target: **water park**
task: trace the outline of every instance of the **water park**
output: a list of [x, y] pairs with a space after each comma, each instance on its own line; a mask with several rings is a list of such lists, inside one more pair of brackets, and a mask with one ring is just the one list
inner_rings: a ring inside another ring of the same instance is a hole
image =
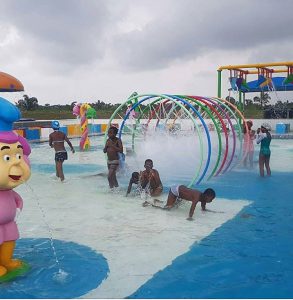
[[[62, 120], [23, 120], [20, 111], [8, 97], [1, 96], [25, 91], [22, 81], [9, 74], [0, 71], [0, 221], [0, 298], [225, 298], [292, 298], [293, 291], [291, 280], [293, 273], [292, 242], [291, 238], [293, 207], [291, 199], [293, 174], [292, 128], [293, 119], [247, 119], [245, 112], [246, 94], [266, 92], [276, 94], [293, 90], [293, 62], [275, 62], [258, 64], [221, 66], [217, 69], [218, 85], [217, 96], [209, 96], [161, 93], [140, 94], [135, 92], [117, 107], [109, 119], [97, 119], [97, 111], [87, 102], [75, 103], [72, 112], [74, 119]], [[154, 197], [142, 184], [133, 184], [131, 192], [126, 191], [134, 171], [141, 175], [149, 159], [159, 173], [162, 191]], [[213, 189], [216, 195], [212, 202], [207, 201], [204, 205], [184, 198], [183, 187], [186, 191], [199, 190], [201, 197], [206, 189]], [[270, 137], [269, 161], [271, 173], [267, 170], [262, 177], [259, 161], [264, 136]], [[117, 161], [107, 149], [113, 131], [124, 147]], [[65, 140], [73, 152], [68, 152], [68, 159], [62, 159], [65, 180], [60, 181], [58, 170], [59, 155], [62, 149]], [[229, 92], [237, 98], [236, 103], [222, 98], [222, 75], [228, 75]], [[119, 185], [111, 189], [110, 174], [114, 169]], [[168, 207], [170, 192], [176, 199], [174, 206]], [[197, 205], [191, 215], [191, 203]]]

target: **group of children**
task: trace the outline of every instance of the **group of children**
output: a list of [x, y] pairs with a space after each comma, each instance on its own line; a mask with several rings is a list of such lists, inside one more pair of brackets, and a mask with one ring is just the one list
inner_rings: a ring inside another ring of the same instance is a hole
[[155, 169], [153, 169], [153, 162], [151, 159], [147, 159], [144, 164], [145, 170], [139, 173], [137, 172], [133, 172], [131, 177], [129, 183], [127, 191], [126, 196], [131, 192], [132, 186], [134, 184], [136, 184], [140, 186], [141, 190], [150, 195], [151, 197], [160, 196], [163, 190], [163, 186], [160, 177], [159, 172]]
[[264, 168], [266, 168], [267, 176], [271, 176], [270, 164], [270, 154], [271, 156], [270, 145], [271, 141], [270, 126], [267, 124], [262, 124], [260, 128], [258, 128], [256, 132], [252, 129], [253, 124], [254, 123], [250, 120], [246, 122], [247, 128], [243, 126], [244, 140], [244, 149], [245, 155], [243, 161], [244, 166], [246, 167], [248, 160], [250, 168], [253, 168], [254, 144], [254, 139], [256, 139], [256, 144], [260, 144], [259, 161], [259, 168], [260, 176], [264, 178]]
[[[255, 137], [257, 144], [261, 144], [259, 156], [259, 164], [260, 176], [264, 178], [264, 166], [269, 177], [271, 175], [270, 164], [269, 166], [271, 150], [270, 149], [271, 136], [269, 126], [265, 124], [258, 128], [256, 134], [252, 128], [253, 124], [252, 121], [247, 121], [247, 130], [244, 125], [243, 131], [245, 135], [244, 144], [246, 155], [243, 160], [245, 167], [248, 161], [251, 168], [253, 167], [253, 158], [254, 148], [253, 144]], [[203, 193], [197, 190], [189, 188], [183, 185], [178, 185], [170, 188], [166, 204], [163, 208], [169, 209], [175, 206], [178, 201], [182, 199], [193, 202], [192, 203], [189, 213], [188, 221], [192, 219], [197, 202], [201, 202], [202, 210], [206, 210], [206, 203], [210, 203], [216, 196], [213, 189], [208, 188]], [[143, 193], [147, 193], [151, 197], [159, 197], [163, 191], [163, 186], [160, 177], [159, 172], [153, 168], [153, 160], [147, 159], [144, 164], [145, 170], [141, 172], [133, 172], [127, 190], [126, 196], [130, 194], [133, 184], [139, 185]], [[123, 145], [121, 139], [117, 138], [118, 129], [112, 125], [108, 131], [108, 137], [103, 152], [107, 154], [108, 180], [110, 189], [118, 187], [118, 183], [116, 173], [120, 164], [120, 158], [123, 153]], [[52, 127], [54, 132], [49, 135], [49, 145], [55, 150], [56, 175], [62, 182], [64, 181], [63, 164], [64, 160], [67, 160], [67, 152], [63, 142], [67, 142], [73, 154], [75, 152], [74, 148], [65, 133], [59, 130], [60, 126], [59, 121], [52, 121]]]
[[[192, 220], [195, 208], [198, 202], [200, 202], [202, 210], [206, 211], [206, 203], [212, 202], [216, 195], [213, 189], [206, 189], [203, 193], [197, 190], [189, 188], [183, 185], [178, 185], [170, 188], [166, 204], [164, 207], [159, 206], [160, 208], [167, 209], [173, 208], [177, 202], [183, 199], [192, 202], [187, 220]], [[163, 186], [160, 177], [159, 172], [153, 168], [153, 161], [150, 159], [146, 159], [144, 166], [145, 170], [141, 172], [133, 172], [128, 185], [126, 196], [130, 194], [133, 184], [140, 185], [141, 193], [145, 193], [152, 197], [159, 197], [163, 191]], [[109, 186], [111, 189], [118, 186], [116, 175], [116, 172], [119, 166], [119, 154], [123, 152], [123, 145], [121, 140], [117, 137], [118, 129], [113, 126], [108, 129], [108, 137], [103, 151], [107, 154], [108, 178]], [[154, 206], [159, 200], [155, 199], [153, 203], [146, 201], [142, 205], [150, 204]]]

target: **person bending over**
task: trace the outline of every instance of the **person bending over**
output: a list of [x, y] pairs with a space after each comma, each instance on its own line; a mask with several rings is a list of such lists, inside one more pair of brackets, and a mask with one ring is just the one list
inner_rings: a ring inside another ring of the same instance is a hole
[[195, 208], [198, 202], [202, 203], [201, 204], [201, 207], [203, 211], [208, 211], [206, 208], [206, 204], [212, 202], [212, 201], [216, 196], [215, 192], [214, 190], [210, 188], [206, 189], [203, 193], [195, 189], [191, 189], [183, 185], [179, 185], [177, 186], [173, 186], [171, 187], [168, 195], [167, 202], [164, 208], [167, 209], [171, 209], [176, 203], [179, 199], [178, 198], [192, 202], [191, 206], [187, 220], [193, 220], [193, 216]]

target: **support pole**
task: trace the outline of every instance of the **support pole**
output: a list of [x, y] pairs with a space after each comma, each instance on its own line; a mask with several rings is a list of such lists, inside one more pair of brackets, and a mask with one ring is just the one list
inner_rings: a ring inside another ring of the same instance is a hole
[[221, 74], [222, 70], [218, 70], [218, 98], [221, 98]]
[[[239, 109], [243, 115], [244, 112], [244, 107], [242, 99], [242, 94], [240, 90], [239, 93]], [[239, 116], [239, 121], [241, 125], [241, 120], [242, 120]]]

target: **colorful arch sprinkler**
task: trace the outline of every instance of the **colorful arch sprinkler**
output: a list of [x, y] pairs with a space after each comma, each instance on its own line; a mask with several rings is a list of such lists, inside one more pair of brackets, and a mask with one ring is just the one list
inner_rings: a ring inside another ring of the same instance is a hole
[[139, 95], [135, 94], [119, 106], [112, 115], [108, 123], [104, 139], [106, 142], [108, 130], [114, 120], [120, 119], [119, 137], [123, 139], [126, 134], [134, 153], [136, 150], [136, 143], [141, 142], [146, 135], [157, 132], [163, 128], [168, 133], [176, 131], [176, 135], [186, 134], [185, 128], [189, 128], [189, 134], [196, 140], [196, 144], [198, 148], [198, 161], [195, 165], [194, 173], [187, 186], [198, 185], [204, 180], [208, 180], [215, 176], [219, 176], [229, 171], [241, 162], [243, 157], [246, 155], [247, 149], [243, 149], [243, 139], [241, 122], [245, 127], [244, 116], [236, 106], [223, 99], [188, 95], [148, 94]]

